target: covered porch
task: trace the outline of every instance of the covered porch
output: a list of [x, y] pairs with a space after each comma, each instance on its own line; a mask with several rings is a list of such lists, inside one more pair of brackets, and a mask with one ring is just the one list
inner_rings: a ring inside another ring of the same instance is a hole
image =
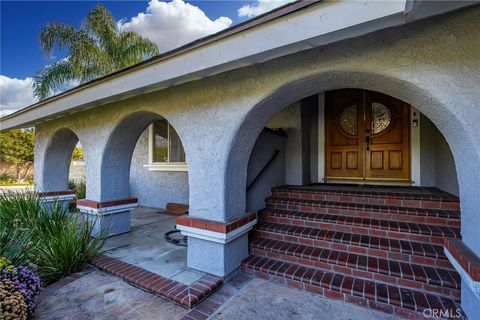
[[[88, 84], [42, 102], [2, 121], [6, 128], [36, 125], [35, 188], [49, 197], [67, 194], [69, 164], [74, 146], [80, 141], [85, 151], [87, 198], [77, 202], [78, 208], [93, 220], [100, 219], [98, 230], [107, 229], [111, 236], [108, 255], [127, 260], [123, 243], [134, 242], [136, 236], [126, 233], [136, 228], [136, 206], [164, 208], [169, 201], [189, 205], [188, 215], [176, 218], [176, 225], [188, 238], [185, 279], [196, 279], [197, 275], [227, 280], [242, 267], [249, 272], [273, 278], [301, 289], [322, 292], [327, 296], [401, 315], [418, 316], [426, 307], [443, 309], [444, 305], [384, 301], [379, 304], [364, 294], [358, 301], [352, 289], [333, 284], [332, 279], [362, 278], [362, 270], [351, 271], [354, 267], [330, 269], [321, 275], [335, 273], [327, 287], [312, 282], [311, 270], [301, 263], [280, 272], [284, 262], [273, 261], [257, 255], [267, 244], [249, 241], [249, 233], [285, 231], [295, 233], [276, 240], [292, 243], [309, 237], [288, 228], [258, 230], [267, 223], [290, 224], [307, 228], [340, 232], [388, 239], [407, 235], [410, 242], [425, 244], [428, 249], [410, 250], [425, 256], [407, 264], [425, 267], [444, 251], [445, 264], [437, 269], [448, 269], [446, 280], [434, 269], [437, 280], [435, 300], [445, 297], [461, 304], [468, 316], [478, 314], [478, 275], [458, 262], [480, 254], [478, 204], [480, 149], [478, 80], [480, 43], [472, 30], [478, 29], [478, 7], [463, 9], [433, 18], [448, 8], [422, 9], [417, 21], [407, 23], [405, 7], [387, 3], [381, 12], [359, 6], [354, 9], [364, 20], [354, 22], [364, 27], [350, 34], [352, 25], [335, 25], [345, 10], [319, 2], [276, 15], [266, 26], [270, 32], [254, 27], [240, 31], [253, 38], [250, 43], [267, 43], [270, 34], [288, 34], [290, 43], [272, 43], [272, 47], [247, 46], [234, 37], [217, 35], [206, 43], [123, 72]], [[156, 270], [165, 247], [133, 247], [135, 259], [129, 261]], [[403, 275], [390, 274], [390, 263], [407, 259], [400, 244], [400, 251], [385, 257], [389, 274], [374, 277], [388, 289]], [[328, 17], [330, 29], [315, 29], [318, 34], [312, 34], [302, 21], [317, 21], [319, 16]], [[403, 288], [423, 294], [431, 289], [428, 274], [424, 274], [421, 288], [415, 283], [403, 282]], [[171, 227], [174, 221], [169, 216], [140, 236], [162, 235], [164, 222]], [[351, 89], [358, 93], [342, 93], [346, 101], [362, 92], [353, 103], [331, 102], [329, 95]], [[213, 65], [206, 66], [202, 61], [213, 49], [227, 55]], [[372, 96], [381, 97], [384, 112], [374, 121]], [[298, 192], [272, 189], [283, 185], [311, 187]], [[322, 217], [309, 226], [304, 218], [307, 210]], [[367, 259], [373, 254], [357, 247], [356, 259]], [[96, 261], [107, 270], [111, 260]], [[311, 275], [308, 286], [301, 281], [307, 272]], [[377, 124], [388, 115], [390, 120], [378, 129]], [[335, 264], [327, 259], [323, 265], [324, 270]], [[442, 244], [441, 237], [459, 240]], [[425, 257], [430, 248], [438, 255]], [[381, 138], [388, 132], [393, 132], [387, 141]], [[314, 199], [312, 194], [324, 195], [324, 199]], [[353, 127], [345, 123], [353, 119], [357, 121]], [[348, 187], [328, 183], [356, 184]], [[300, 245], [311, 246], [315, 243], [307, 241]], [[342, 290], [351, 290], [348, 298]]]

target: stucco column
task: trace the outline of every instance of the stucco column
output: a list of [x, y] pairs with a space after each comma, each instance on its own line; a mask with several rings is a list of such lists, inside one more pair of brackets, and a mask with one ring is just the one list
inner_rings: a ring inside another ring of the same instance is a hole
[[[228, 275], [240, 266], [240, 262], [248, 256], [248, 232], [256, 222], [256, 214], [246, 213], [245, 204], [246, 172], [247, 162], [241, 167], [237, 167], [239, 172], [244, 171], [237, 182], [242, 185], [243, 193], [236, 193], [237, 186], [227, 183], [227, 165], [231, 144], [237, 128], [242, 119], [242, 102], [230, 100], [218, 105], [210, 105], [198, 108], [182, 115], [182, 119], [174, 119], [174, 125], [182, 140], [187, 157], [189, 174], [189, 217], [177, 221], [177, 226], [188, 238], [188, 246], [187, 263], [188, 267], [222, 277]], [[238, 199], [235, 206], [231, 206], [227, 199], [235, 195]], [[217, 92], [212, 96], [219, 97]]]

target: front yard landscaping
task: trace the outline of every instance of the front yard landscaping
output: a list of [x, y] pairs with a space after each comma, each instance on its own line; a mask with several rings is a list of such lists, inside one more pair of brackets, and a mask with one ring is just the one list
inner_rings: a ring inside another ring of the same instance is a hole
[[47, 206], [39, 196], [32, 192], [10, 192], [0, 194], [0, 296], [2, 300], [2, 311], [6, 319], [24, 319], [33, 313], [35, 306], [35, 299], [40, 291], [40, 287], [56, 281], [72, 273], [81, 271], [89, 260], [98, 254], [104, 242], [104, 236], [92, 237], [93, 223], [85, 220], [78, 213], [69, 211], [58, 203]]

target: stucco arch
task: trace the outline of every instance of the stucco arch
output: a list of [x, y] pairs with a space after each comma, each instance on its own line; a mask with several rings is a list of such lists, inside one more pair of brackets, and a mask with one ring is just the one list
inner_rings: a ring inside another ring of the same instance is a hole
[[[429, 92], [422, 88], [421, 84], [408, 81], [399, 77], [377, 73], [347, 70], [342, 71], [335, 70], [320, 73], [288, 82], [272, 90], [248, 111], [237, 127], [228, 155], [225, 178], [226, 191], [225, 196], [226, 211], [239, 216], [245, 212], [245, 186], [248, 161], [256, 139], [263, 128], [272, 117], [284, 108], [301, 99], [314, 94], [330, 90], [346, 88], [358, 88], [381, 92], [393, 96], [414, 106], [434, 123], [446, 139], [453, 154], [457, 171], [462, 207], [462, 231], [474, 225], [480, 226], [480, 219], [474, 218], [475, 202], [474, 190], [480, 181], [480, 172], [472, 171], [471, 163], [480, 163], [479, 153], [476, 149], [476, 144], [469, 130], [471, 130], [449, 104], [440, 100], [435, 92]], [[470, 226], [464, 221], [470, 221]]]
[[43, 166], [42, 174], [36, 182], [38, 191], [62, 191], [68, 189], [68, 185], [69, 171], [71, 160], [73, 150], [79, 141], [79, 136], [72, 128], [62, 127], [54, 132], [46, 145], [42, 160]]
[[[125, 116], [114, 126], [109, 136], [102, 155], [100, 174], [100, 201], [108, 201], [130, 198], [130, 169], [133, 153], [138, 140], [140, 136], [147, 128], [152, 123], [157, 120], [166, 119], [172, 127], [176, 127], [165, 117], [152, 111], [136, 111]], [[179, 132], [177, 132], [180, 138], [182, 138]]]

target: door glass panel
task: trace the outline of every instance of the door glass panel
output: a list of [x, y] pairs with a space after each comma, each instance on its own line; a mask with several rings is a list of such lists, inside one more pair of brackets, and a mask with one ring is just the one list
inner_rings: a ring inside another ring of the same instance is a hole
[[357, 106], [355, 105], [351, 105], [343, 110], [339, 118], [339, 124], [342, 130], [346, 133], [350, 135], [357, 135]]
[[389, 109], [389, 108], [382, 104], [377, 102], [373, 102], [375, 103], [372, 103], [372, 118], [371, 129], [373, 134], [377, 134], [385, 130], [389, 125], [391, 121], [391, 113]]

